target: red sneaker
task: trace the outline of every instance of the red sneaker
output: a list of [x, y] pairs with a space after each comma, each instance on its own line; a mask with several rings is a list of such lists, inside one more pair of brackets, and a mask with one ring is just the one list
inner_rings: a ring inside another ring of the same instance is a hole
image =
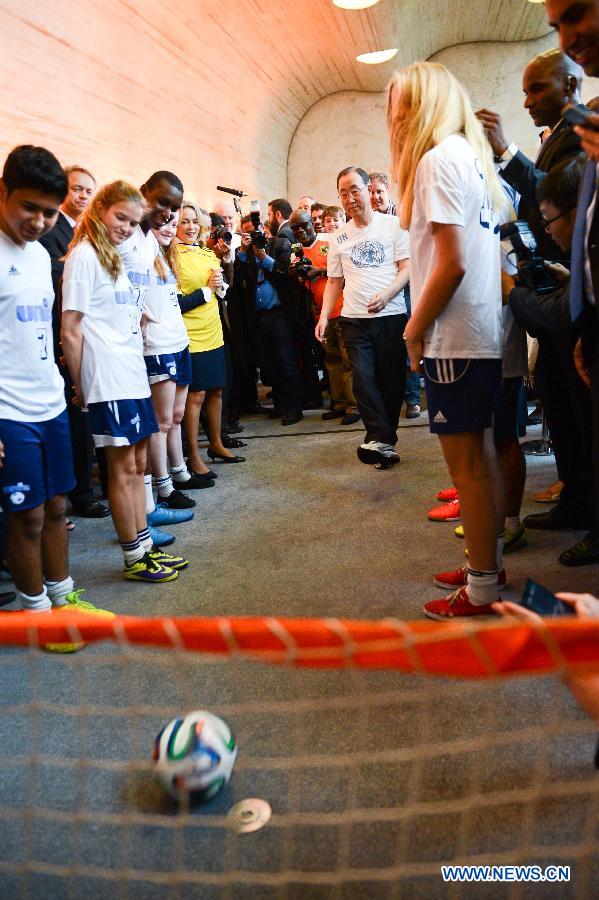
[[[436, 586], [452, 590], [466, 586], [467, 582], [467, 576], [468, 566], [466, 563], [464, 566], [454, 571], [443, 572], [438, 574], [434, 577], [433, 582]], [[507, 579], [505, 569], [498, 573], [498, 590], [503, 590], [507, 585]]]
[[445, 502], [449, 502], [458, 499], [458, 490], [454, 487], [450, 487], [452, 488], [442, 489], [436, 494], [436, 498], [440, 501]]
[[452, 522], [460, 519], [460, 515], [459, 500], [453, 500], [453, 501], [446, 503], [439, 507], [429, 510], [428, 515], [428, 519], [432, 521], [443, 522]]
[[492, 608], [492, 604], [476, 605], [470, 602], [468, 596], [467, 589], [463, 587], [458, 589], [448, 597], [437, 600], [430, 601], [424, 604], [423, 610], [425, 615], [430, 618], [437, 620], [445, 620], [457, 617], [463, 617], [497, 615]]

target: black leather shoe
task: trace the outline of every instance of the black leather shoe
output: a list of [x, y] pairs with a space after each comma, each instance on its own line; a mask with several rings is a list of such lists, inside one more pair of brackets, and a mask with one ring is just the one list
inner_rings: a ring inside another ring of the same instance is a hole
[[225, 448], [230, 449], [236, 449], [247, 446], [247, 443], [239, 439], [231, 437], [227, 434], [221, 436], [221, 440]]
[[575, 513], [561, 507], [559, 503], [554, 508], [544, 513], [534, 514], [530, 514], [523, 519], [523, 524], [525, 528], [544, 530], [587, 530], [590, 524], [588, 517], [583, 513], [579, 512]]
[[332, 409], [322, 414], [321, 418], [326, 421], [333, 420], [338, 418], [342, 418], [345, 414], [345, 411], [342, 409]]
[[110, 510], [103, 504], [93, 499], [83, 503], [77, 504], [73, 503], [72, 508], [72, 514], [78, 516], [88, 518], [104, 518], [110, 516]]
[[588, 533], [583, 539], [559, 555], [559, 562], [563, 565], [572, 567], [599, 563], [599, 535]]
[[361, 418], [361, 414], [357, 413], [346, 413], [341, 420], [340, 424], [345, 426], [350, 425], [357, 423]]
[[303, 419], [303, 415], [302, 411], [288, 411], [282, 419], [281, 423], [283, 426], [287, 426], [295, 424], [299, 422]]
[[193, 490], [213, 487], [216, 475], [212, 475], [210, 471], [206, 473], [199, 473], [192, 471], [190, 471], [191, 478], [186, 481], [179, 481], [173, 480], [173, 484], [177, 489]]

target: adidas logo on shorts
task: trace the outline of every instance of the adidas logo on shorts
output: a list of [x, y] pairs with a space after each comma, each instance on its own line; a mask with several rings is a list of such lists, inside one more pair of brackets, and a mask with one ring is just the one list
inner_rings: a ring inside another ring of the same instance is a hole
[[443, 413], [439, 410], [436, 414], [433, 421], [436, 423], [442, 424], [446, 424], [447, 420]]
[[19, 275], [21, 274], [19, 270], [13, 265], [11, 265], [8, 271], [8, 275]]

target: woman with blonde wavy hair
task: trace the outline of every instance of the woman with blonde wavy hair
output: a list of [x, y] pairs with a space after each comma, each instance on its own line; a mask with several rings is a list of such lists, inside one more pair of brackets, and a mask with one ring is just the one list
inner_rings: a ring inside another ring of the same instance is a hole
[[425, 603], [424, 614], [436, 619], [493, 614], [492, 603], [498, 599], [498, 578], [505, 583], [505, 573], [497, 571], [503, 540], [497, 537], [497, 518], [485, 448], [491, 437], [492, 419], [501, 398], [502, 308], [498, 224], [507, 206], [493, 166], [491, 150], [464, 88], [443, 65], [419, 62], [397, 73], [389, 84], [388, 123], [391, 144], [392, 174], [400, 190], [401, 223], [410, 233], [412, 316], [404, 332], [413, 372], [423, 365], [431, 431], [438, 435], [451, 478], [459, 494], [460, 508], [469, 554], [467, 567], [435, 576], [436, 585], [454, 589], [450, 597]]
[[117, 248], [134, 232], [144, 214], [144, 198], [138, 190], [124, 181], [117, 181], [100, 188], [81, 219], [66, 258], [64, 271], [61, 340], [77, 398], [88, 407], [91, 433], [96, 447], [104, 447], [109, 472], [108, 495], [111, 513], [123, 552], [125, 578], [150, 583], [173, 581], [179, 573], [167, 563], [173, 558], [162, 552], [157, 558], [147, 527], [144, 476], [148, 438], [158, 429], [150, 397], [150, 390], [143, 354], [140, 293], [133, 291]]

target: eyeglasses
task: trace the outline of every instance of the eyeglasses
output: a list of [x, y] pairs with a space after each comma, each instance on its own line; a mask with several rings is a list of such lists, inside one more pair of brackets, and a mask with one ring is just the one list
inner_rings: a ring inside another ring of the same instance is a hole
[[554, 217], [548, 220], [541, 216], [541, 220], [545, 230], [548, 231], [551, 224], [560, 219], [564, 216], [571, 212], [576, 207], [571, 207]]
[[354, 198], [358, 197], [360, 193], [368, 187], [368, 185], [364, 185], [360, 188], [353, 188], [346, 191], [340, 191], [339, 196], [342, 201], [346, 200], [350, 197]]

